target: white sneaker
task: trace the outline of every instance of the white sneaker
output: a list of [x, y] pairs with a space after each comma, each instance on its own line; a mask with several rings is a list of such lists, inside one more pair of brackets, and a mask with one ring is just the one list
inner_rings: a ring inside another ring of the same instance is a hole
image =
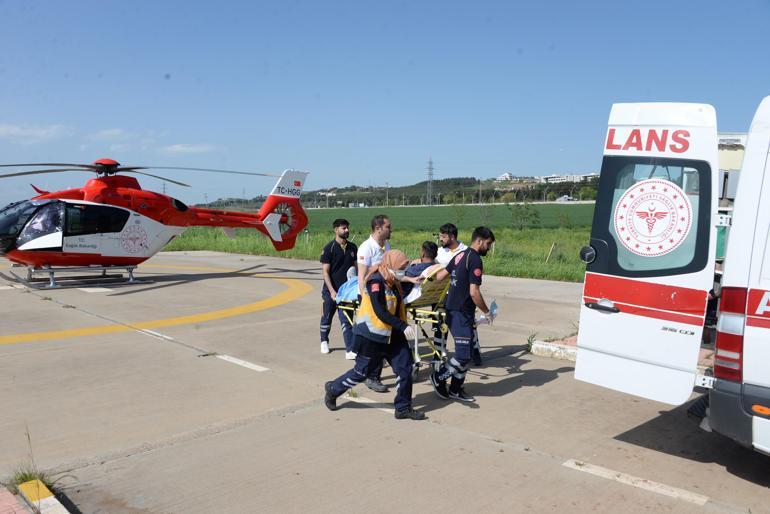
[[326, 354], [330, 353], [329, 345], [327, 341], [322, 341], [321, 344], [321, 352], [322, 354]]
[[345, 356], [346, 360], [355, 360], [357, 356], [358, 355], [354, 352], [350, 351], [351, 352], [346, 352]]

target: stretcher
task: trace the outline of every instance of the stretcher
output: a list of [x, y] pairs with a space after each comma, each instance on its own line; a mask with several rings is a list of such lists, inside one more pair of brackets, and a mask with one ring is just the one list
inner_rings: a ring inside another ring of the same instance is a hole
[[[407, 321], [415, 325], [415, 339], [410, 342], [414, 360], [412, 375], [415, 381], [422, 366], [427, 365], [437, 370], [446, 359], [448, 330], [444, 303], [450, 283], [449, 276], [439, 282], [436, 275], [444, 266], [436, 265], [425, 270], [422, 275], [426, 279], [419, 285], [415, 285], [411, 292], [405, 297], [405, 304], [407, 315]], [[358, 307], [358, 287], [356, 278], [352, 278], [338, 290], [337, 301], [338, 309], [342, 311], [350, 323], [354, 324], [355, 314]]]

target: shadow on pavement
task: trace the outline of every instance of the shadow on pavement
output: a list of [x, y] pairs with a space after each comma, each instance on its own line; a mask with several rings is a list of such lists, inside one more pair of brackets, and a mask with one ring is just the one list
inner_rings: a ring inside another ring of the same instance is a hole
[[731, 474], [761, 486], [770, 487], [770, 458], [752, 450], [743, 447], [729, 439], [715, 433], [708, 433], [700, 429], [697, 422], [687, 416], [687, 410], [694, 400], [669, 411], [660, 411], [659, 416], [622, 434], [617, 435], [614, 439], [668, 454], [702, 463], [715, 463], [722, 466]]
[[[479, 367], [473, 367], [467, 372], [465, 385], [467, 392], [477, 398], [490, 397], [498, 397], [510, 394], [523, 387], [540, 387], [558, 378], [560, 374], [574, 371], [573, 366], [566, 366], [556, 369], [530, 369], [522, 370], [521, 367], [529, 362], [525, 346], [511, 346], [492, 351], [487, 351], [483, 353], [484, 364]], [[439, 399], [433, 391], [416, 395], [413, 399], [414, 407], [427, 412], [449, 405], [449, 401]], [[480, 408], [477, 403], [450, 402], [459, 403], [470, 408]]]
[[[207, 280], [227, 278], [238, 278], [273, 279], [273, 277], [259, 276], [263, 274], [274, 275], [286, 274], [286, 278], [300, 278], [304, 280], [310, 280], [323, 281], [319, 271], [307, 269], [293, 270], [271, 267], [266, 267], [261, 264], [234, 271], [187, 274], [162, 274], [142, 275], [152, 279], [153, 284], [143, 287], [139, 284], [120, 284], [126, 286], [131, 286], [131, 290], [126, 290], [114, 293], [108, 296], [121, 296], [168, 288], [183, 284], [188, 284]], [[300, 277], [291, 276], [297, 273]]]

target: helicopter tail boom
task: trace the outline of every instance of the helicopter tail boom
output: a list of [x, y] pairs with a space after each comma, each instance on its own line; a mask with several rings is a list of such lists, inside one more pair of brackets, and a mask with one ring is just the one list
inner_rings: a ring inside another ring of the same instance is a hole
[[280, 251], [290, 249], [294, 247], [297, 234], [307, 226], [308, 220], [299, 200], [308, 173], [294, 170], [285, 170], [274, 187], [271, 193], [260, 208], [258, 215], [263, 221], [262, 225], [257, 228], [270, 237], [275, 248]]

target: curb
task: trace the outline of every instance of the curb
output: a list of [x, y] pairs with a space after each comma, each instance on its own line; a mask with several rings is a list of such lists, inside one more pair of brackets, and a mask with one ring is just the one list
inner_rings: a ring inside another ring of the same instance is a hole
[[576, 362], [577, 347], [572, 345], [567, 345], [537, 340], [533, 342], [530, 352], [535, 355], [569, 361]]
[[27, 482], [23, 483], [18, 486], [19, 492], [29, 505], [36, 509], [42, 514], [69, 514], [69, 512], [40, 480], [32, 480]]

